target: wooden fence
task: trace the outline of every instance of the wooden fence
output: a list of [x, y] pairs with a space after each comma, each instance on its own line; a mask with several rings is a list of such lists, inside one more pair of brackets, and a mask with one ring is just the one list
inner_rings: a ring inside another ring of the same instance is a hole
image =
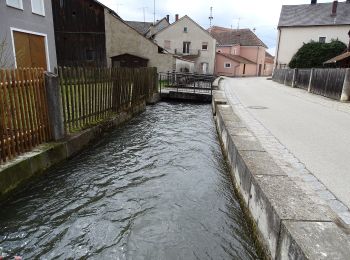
[[338, 100], [340, 100], [343, 89], [344, 82], [346, 73], [346, 69], [298, 69], [297, 70], [291, 69], [275, 69], [272, 79], [277, 82], [287, 85], [308, 90], [312, 93]]
[[312, 77], [311, 84], [310, 92], [338, 100], [340, 99], [342, 92], [346, 69], [314, 69]]
[[51, 133], [48, 121], [48, 108], [45, 85], [44, 84], [44, 71], [41, 69], [32, 69], [0, 70], [0, 163], [14, 158], [30, 150], [38, 145], [51, 140]]
[[297, 82], [296, 87], [301, 88], [307, 90], [308, 90], [309, 84], [311, 73], [311, 69], [300, 69], [297, 74], [296, 81]]
[[62, 67], [58, 69], [62, 94], [62, 101], [65, 127], [67, 132], [73, 132], [87, 127], [107, 118], [120, 111], [127, 110], [144, 101], [157, 90], [157, 73], [156, 68], [140, 68], [136, 69], [120, 68], [96, 68]]

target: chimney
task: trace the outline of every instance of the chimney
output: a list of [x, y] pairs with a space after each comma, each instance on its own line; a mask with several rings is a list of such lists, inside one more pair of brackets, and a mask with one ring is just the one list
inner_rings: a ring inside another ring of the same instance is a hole
[[170, 16], [168, 15], [166, 15], [166, 19], [169, 24]]
[[311, 0], [311, 3], [312, 5], [317, 4], [317, 0]]
[[331, 16], [332, 14], [332, 16], [336, 16], [337, 14], [338, 1], [336, 0], [334, 2], [333, 0], [332, 10]]
[[176, 23], [179, 19], [179, 14], [176, 14], [175, 17], [175, 21]]

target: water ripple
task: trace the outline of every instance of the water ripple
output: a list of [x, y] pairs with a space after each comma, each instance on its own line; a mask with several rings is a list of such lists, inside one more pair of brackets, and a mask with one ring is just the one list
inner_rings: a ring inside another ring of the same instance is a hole
[[21, 255], [28, 259], [218, 259], [256, 259], [257, 257], [244, 217], [234, 194], [232, 184], [218, 143], [210, 106], [162, 103], [149, 108], [146, 112], [102, 138], [97, 143], [74, 158], [53, 168], [42, 176], [34, 180], [22, 191], [15, 194], [1, 205], [0, 224], [0, 246], [8, 256]]

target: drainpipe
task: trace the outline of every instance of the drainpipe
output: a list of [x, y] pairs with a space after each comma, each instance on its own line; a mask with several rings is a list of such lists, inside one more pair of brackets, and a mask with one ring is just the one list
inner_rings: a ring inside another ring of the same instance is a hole
[[256, 64], [257, 64], [256, 71], [256, 76], [258, 76], [259, 64], [258, 65], [259, 53], [260, 48], [258, 45], [257, 49], [258, 49], [257, 53]]

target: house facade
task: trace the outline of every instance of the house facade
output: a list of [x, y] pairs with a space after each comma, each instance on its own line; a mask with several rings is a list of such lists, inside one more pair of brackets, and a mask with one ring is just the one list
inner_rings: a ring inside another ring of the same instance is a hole
[[[176, 14], [175, 22], [159, 31], [153, 37], [155, 42], [160, 46], [169, 52], [185, 60], [194, 61], [194, 72], [202, 74], [214, 74], [216, 40], [205, 30], [188, 16], [184, 16], [180, 20]], [[185, 72], [188, 69], [177, 66], [176, 70]], [[184, 62], [178, 61], [177, 64], [181, 65]]]
[[266, 52], [267, 46], [249, 29], [232, 29], [214, 26], [210, 29], [210, 33], [217, 41], [217, 47], [215, 67], [215, 74], [235, 77], [248, 76], [262, 76], [266, 75]]
[[288, 65], [294, 55], [303, 44], [311, 41], [322, 42], [331, 42], [331, 40], [339, 40], [347, 44], [348, 42], [348, 33], [350, 30], [350, 1], [342, 2], [335, 1], [328, 3], [317, 3], [317, 0], [311, 0], [311, 4], [297, 5], [283, 5], [278, 26], [278, 32], [275, 64], [274, 68], [281, 68], [288, 67]]
[[106, 66], [107, 61], [106, 54], [106, 45], [105, 26], [104, 11], [105, 7], [97, 1], [91, 0], [72, 0], [68, 1], [56, 0], [47, 1], [52, 3], [55, 35], [57, 54], [58, 65], [63, 66]]
[[112, 11], [108, 9], [105, 9], [106, 51], [107, 65], [116, 67], [120, 66], [135, 67], [157, 67], [159, 72], [163, 72], [172, 71], [175, 66], [175, 60], [172, 54], [168, 53], [165, 51], [151, 40], [145, 37], [138, 31], [130, 26]]
[[3, 46], [1, 66], [6, 68], [35, 67], [41, 67], [48, 71], [53, 71], [57, 65], [55, 43], [53, 22], [51, 1], [37, 0], [0, 0], [0, 42]]

